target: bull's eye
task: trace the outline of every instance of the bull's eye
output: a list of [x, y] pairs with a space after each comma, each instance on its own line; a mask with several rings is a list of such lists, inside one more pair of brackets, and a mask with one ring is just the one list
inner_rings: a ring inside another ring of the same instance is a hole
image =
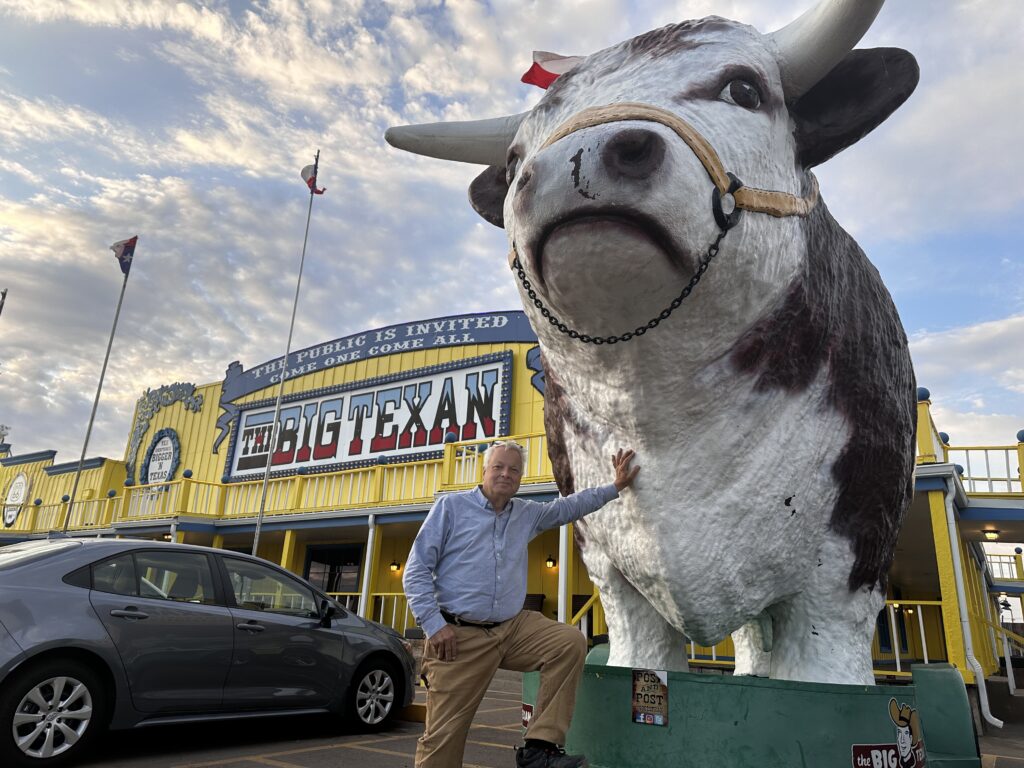
[[734, 79], [725, 86], [720, 94], [720, 98], [741, 107], [752, 110], [757, 109], [761, 103], [761, 97], [757, 88], [748, 81], [740, 79]]
[[518, 155], [515, 151], [509, 152], [506, 168], [506, 181], [509, 187], [515, 178], [520, 160]]

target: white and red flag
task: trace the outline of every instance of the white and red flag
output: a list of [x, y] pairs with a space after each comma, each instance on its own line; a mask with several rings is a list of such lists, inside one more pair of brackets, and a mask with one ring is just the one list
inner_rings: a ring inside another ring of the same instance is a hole
[[300, 174], [313, 194], [322, 194], [325, 192], [325, 188], [317, 188], [317, 175], [318, 169], [316, 164], [306, 166], [301, 170]]
[[566, 56], [544, 51], [533, 51], [533, 63], [530, 69], [522, 76], [521, 81], [525, 83], [535, 85], [546, 90], [557, 78], [575, 68], [585, 57], [579, 56]]

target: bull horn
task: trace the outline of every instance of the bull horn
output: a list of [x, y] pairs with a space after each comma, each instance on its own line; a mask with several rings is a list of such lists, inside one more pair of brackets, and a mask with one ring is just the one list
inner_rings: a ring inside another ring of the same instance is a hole
[[441, 159], [492, 166], [504, 167], [509, 147], [512, 143], [520, 125], [528, 113], [474, 121], [448, 122], [390, 127], [385, 134], [386, 142], [397, 148], [414, 153]]
[[817, 5], [786, 26], [767, 36], [773, 40], [787, 102], [793, 102], [809, 90], [836, 66], [853, 48], [867, 31], [885, 0], [822, 0]]

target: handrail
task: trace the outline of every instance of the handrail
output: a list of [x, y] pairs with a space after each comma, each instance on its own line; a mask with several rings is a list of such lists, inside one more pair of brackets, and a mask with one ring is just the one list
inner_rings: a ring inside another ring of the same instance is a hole
[[578, 625], [589, 610], [596, 604], [599, 599], [599, 593], [595, 591], [576, 614], [572, 617], [568, 623], [574, 626]]
[[1024, 649], [1024, 636], [1007, 629], [1003, 625], [995, 623], [977, 614], [972, 613], [972, 618], [986, 625], [997, 632], [1003, 634], [1009, 639], [1017, 643]]

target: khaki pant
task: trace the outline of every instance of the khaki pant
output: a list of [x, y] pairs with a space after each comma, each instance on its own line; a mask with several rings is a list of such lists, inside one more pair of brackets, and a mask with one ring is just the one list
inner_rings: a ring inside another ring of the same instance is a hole
[[457, 641], [456, 659], [450, 663], [438, 660], [429, 642], [425, 643], [422, 672], [427, 682], [427, 712], [424, 732], [418, 743], [415, 764], [417, 768], [455, 768], [461, 766], [466, 739], [473, 718], [497, 668], [526, 672], [540, 670], [541, 676], [537, 700], [525, 737], [563, 744], [571, 719], [587, 646], [585, 637], [577, 628], [548, 619], [538, 612], [525, 610], [513, 618], [492, 629], [453, 625]]

